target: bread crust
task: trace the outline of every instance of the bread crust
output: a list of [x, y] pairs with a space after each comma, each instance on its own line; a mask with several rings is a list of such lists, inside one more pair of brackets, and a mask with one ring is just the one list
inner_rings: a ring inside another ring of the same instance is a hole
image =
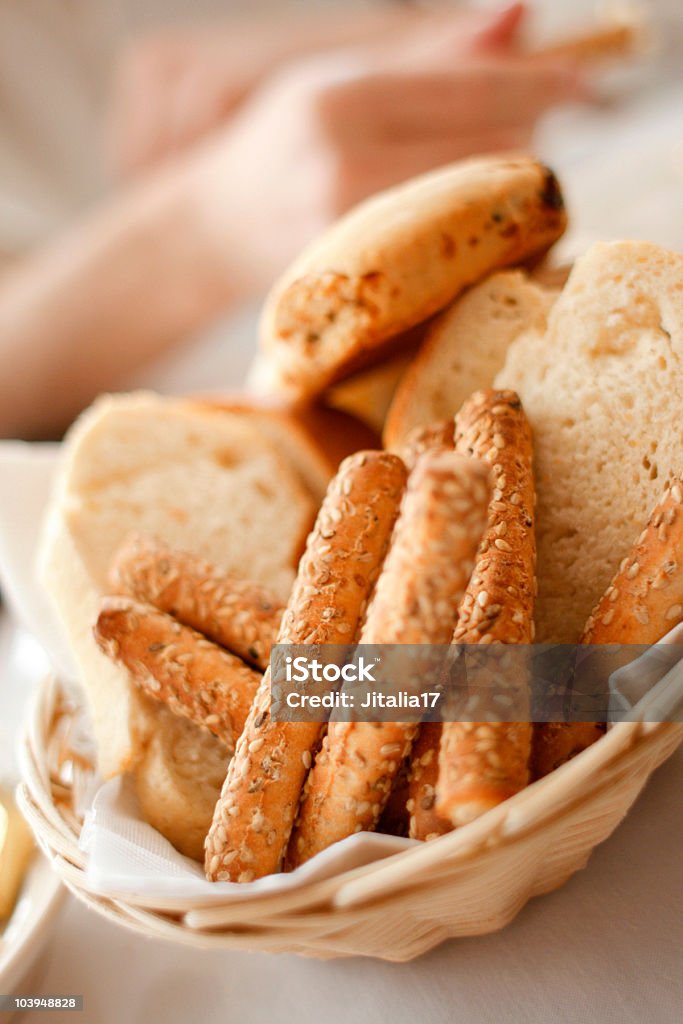
[[[456, 417], [455, 451], [483, 460], [491, 466], [495, 485], [488, 512], [488, 525], [477, 554], [475, 568], [458, 611], [458, 621], [452, 639], [460, 644], [530, 644], [533, 639], [533, 615], [535, 584], [534, 494], [531, 430], [516, 392], [488, 389], [474, 394]], [[532, 727], [528, 719], [524, 722], [444, 722], [439, 759], [436, 812], [457, 826], [468, 822], [527, 786]], [[511, 679], [514, 704], [529, 704], [527, 680]]]
[[221, 571], [209, 561], [170, 547], [153, 537], [132, 533], [116, 553], [110, 572], [111, 585], [114, 593], [126, 595], [165, 612], [265, 672], [285, 607], [268, 588]]
[[216, 735], [229, 750], [234, 748], [235, 739], [241, 732], [261, 678], [261, 673], [247, 666], [241, 659], [212, 643], [205, 637], [152, 606], [121, 596], [104, 598], [94, 630], [96, 640], [103, 652], [128, 670], [134, 682], [149, 696], [164, 703], [173, 713], [187, 718]]
[[[283, 386], [309, 396], [318, 394], [362, 365], [386, 354], [387, 342], [426, 320], [451, 302], [459, 292], [496, 269], [518, 263], [544, 252], [563, 232], [567, 222], [561, 193], [553, 173], [530, 157], [499, 156], [464, 161], [423, 176], [367, 200], [331, 228], [320, 241], [309, 247], [275, 286], [266, 303], [261, 329], [262, 348], [274, 362]], [[409, 221], [403, 214], [406, 208], [412, 209]]]
[[[678, 476], [669, 484], [629, 554], [622, 561], [617, 572], [587, 621], [580, 642], [586, 644], [625, 644], [650, 645], [658, 642], [671, 629], [683, 620], [683, 481]], [[589, 746], [604, 734], [605, 728], [602, 723], [545, 723], [536, 729], [534, 738], [533, 769], [535, 778], [542, 777]]]
[[444, 419], [436, 421], [425, 426], [418, 426], [410, 433], [400, 452], [401, 457], [409, 470], [414, 469], [419, 459], [426, 451], [439, 450], [452, 450], [454, 446], [455, 425], [453, 419]]
[[[408, 819], [407, 832], [412, 839], [429, 840], [452, 829], [450, 823], [437, 815], [434, 807], [436, 786], [438, 775], [438, 761], [441, 736], [441, 723], [423, 723], [419, 728], [408, 762], [407, 785], [405, 809]], [[409, 470], [414, 468], [418, 460], [426, 450], [453, 450], [455, 441], [455, 421], [449, 417], [424, 426], [417, 426], [410, 432], [400, 453]], [[389, 801], [395, 800], [393, 790]]]
[[[447, 451], [427, 451], [411, 474], [390, 550], [360, 636], [360, 644], [444, 644], [450, 641], [459, 603], [472, 570], [474, 556], [484, 528], [489, 494], [488, 471], [482, 464]], [[362, 830], [374, 828], [387, 801], [400, 766], [409, 752], [418, 726], [413, 723], [331, 722], [306, 786], [299, 817], [288, 851], [288, 865], [295, 867], [342, 838]]]
[[237, 395], [201, 401], [230, 413], [240, 414], [251, 419], [269, 442], [286, 457], [318, 505], [324, 497], [328, 484], [342, 460], [357, 451], [379, 447], [380, 440], [378, 433], [352, 413], [318, 403], [312, 404], [286, 400], [280, 396], [249, 397]]
[[439, 770], [439, 756], [442, 732], [442, 724], [437, 722], [428, 722], [421, 725], [411, 753], [408, 786], [407, 810], [409, 815], [409, 828], [408, 833], [411, 838], [428, 841], [451, 831], [453, 827], [450, 821], [436, 813], [436, 792]]
[[[282, 643], [313, 644], [352, 643], [370, 592], [383, 561], [396, 518], [406, 478], [406, 469], [398, 457], [380, 451], [360, 452], [344, 461], [330, 486], [307, 545], [277, 640]], [[278, 870], [289, 837], [304, 780], [320, 737], [321, 724], [276, 722], [270, 719], [270, 671], [263, 678], [229, 769], [206, 842], [205, 870], [210, 880], [249, 881]]]
[[610, 585], [588, 619], [580, 643], [593, 644], [655, 644], [671, 629], [683, 620], [683, 481], [679, 476], [668, 486], [628, 556], [623, 560]]

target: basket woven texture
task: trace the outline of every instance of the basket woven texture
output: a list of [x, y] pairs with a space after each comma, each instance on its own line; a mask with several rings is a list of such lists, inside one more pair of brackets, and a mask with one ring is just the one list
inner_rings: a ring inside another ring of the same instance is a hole
[[73, 751], [69, 741], [83, 725], [83, 711], [69, 698], [57, 680], [48, 677], [40, 689], [23, 740], [23, 778], [19, 790], [19, 802], [40, 845], [67, 887], [96, 911], [143, 934], [201, 947], [298, 953], [323, 958], [362, 955], [397, 961], [410, 960], [450, 937], [479, 935], [499, 929], [510, 921], [531, 897], [554, 890], [585, 865], [593, 848], [609, 836], [633, 804], [650, 775], [683, 741], [683, 724], [623, 722], [615, 726], [604, 738], [565, 766], [466, 827], [386, 859], [283, 894], [263, 894], [209, 908], [195, 908], [186, 900], [152, 901], [144, 895], [124, 901], [87, 888], [84, 853], [77, 846], [82, 823], [76, 810], [95, 770], [92, 764]]

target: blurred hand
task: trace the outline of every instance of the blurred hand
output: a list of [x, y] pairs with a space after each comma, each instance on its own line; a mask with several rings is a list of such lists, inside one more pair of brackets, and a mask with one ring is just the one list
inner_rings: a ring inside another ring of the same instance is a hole
[[412, 60], [429, 60], [435, 49], [455, 60], [480, 54], [507, 53], [513, 51], [525, 7], [519, 2], [493, 12], [428, 12], [396, 5], [339, 16], [307, 14], [305, 20], [295, 16], [277, 24], [261, 19], [203, 28], [169, 30], [134, 40], [122, 55], [116, 70], [110, 129], [111, 156], [119, 173], [134, 174], [169, 156], [180, 152], [224, 123], [262, 82], [289, 62], [326, 49], [362, 45], [370, 52], [375, 44], [380, 53], [410, 51]]
[[565, 64], [540, 62], [510, 55], [502, 58], [484, 54], [454, 65], [445, 40], [440, 57], [433, 46], [428, 61], [416, 37], [401, 50], [393, 47], [383, 57], [378, 49], [310, 60], [285, 70], [260, 89], [204, 151], [194, 166], [196, 195], [201, 196], [205, 222], [212, 222], [224, 239], [239, 238], [241, 287], [246, 290], [262, 289], [304, 245], [338, 215], [372, 193], [423, 172], [473, 154], [528, 148], [538, 117], [551, 106], [583, 97], [583, 87], [574, 70]]

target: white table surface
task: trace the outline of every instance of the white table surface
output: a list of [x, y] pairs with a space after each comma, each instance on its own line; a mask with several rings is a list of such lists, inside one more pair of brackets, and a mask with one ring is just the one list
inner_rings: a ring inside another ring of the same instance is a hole
[[[187, 1024], [187, 1020], [211, 1024], [282, 1022], [341, 1024], [346, 1021], [475, 1024], [584, 1024], [673, 1024], [683, 1016], [683, 888], [681, 883], [683, 748], [654, 775], [639, 801], [614, 835], [596, 850], [587, 868], [559, 891], [531, 902], [508, 928], [495, 935], [450, 942], [409, 964], [388, 964], [360, 959], [318, 962], [292, 956], [200, 951], [142, 938], [102, 918], [69, 897], [54, 938], [43, 959], [41, 992], [84, 995], [84, 1015], [28, 1013], [21, 1019], [28, 1024], [44, 1024], [49, 1021], [83, 1024]], [[11, 628], [6, 612], [0, 615], [0, 744], [6, 752], [18, 728], [40, 666], [30, 659], [31, 646]]]

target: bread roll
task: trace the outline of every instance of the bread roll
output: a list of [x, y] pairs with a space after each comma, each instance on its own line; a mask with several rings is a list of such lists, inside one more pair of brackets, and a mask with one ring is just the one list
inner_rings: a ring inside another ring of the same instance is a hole
[[448, 305], [465, 288], [495, 270], [541, 255], [563, 232], [566, 222], [562, 196], [556, 178], [548, 169], [529, 157], [504, 155], [470, 160], [444, 167], [370, 198], [339, 221], [318, 241], [312, 244], [275, 285], [266, 303], [261, 326], [261, 343], [283, 388], [307, 396], [323, 393], [330, 385], [385, 357], [398, 340], [404, 344], [406, 332]]

